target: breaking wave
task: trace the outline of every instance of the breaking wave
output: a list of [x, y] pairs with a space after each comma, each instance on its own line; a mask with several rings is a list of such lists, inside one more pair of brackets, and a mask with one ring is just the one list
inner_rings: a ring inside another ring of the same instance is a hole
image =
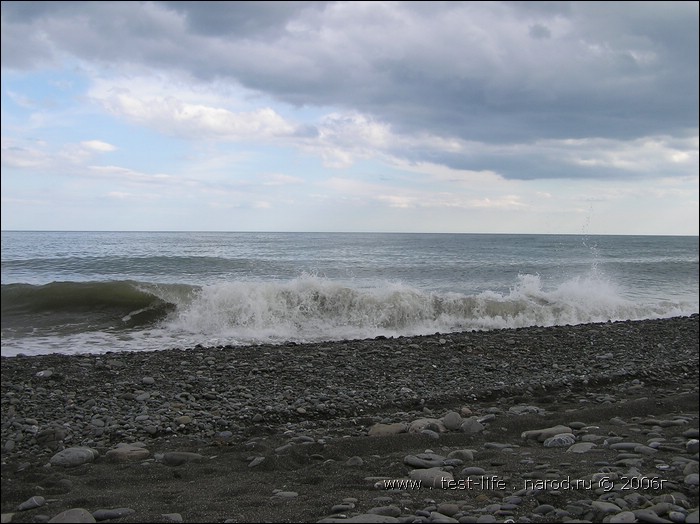
[[235, 345], [264, 343], [305, 342], [428, 334], [438, 332], [543, 326], [668, 317], [697, 313], [698, 304], [669, 301], [643, 302], [626, 298], [613, 282], [593, 276], [577, 277], [547, 288], [538, 275], [520, 275], [507, 292], [485, 291], [471, 295], [452, 292], [426, 291], [397, 282], [387, 282], [370, 286], [306, 275], [286, 281], [235, 281], [203, 286], [143, 283], [131, 281], [97, 282], [56, 282], [44, 285], [10, 284], [2, 286], [2, 320], [3, 354], [13, 354], [13, 340], [26, 352], [28, 338], [35, 338], [35, 352], [92, 352], [147, 349], [187, 348], [196, 345]]

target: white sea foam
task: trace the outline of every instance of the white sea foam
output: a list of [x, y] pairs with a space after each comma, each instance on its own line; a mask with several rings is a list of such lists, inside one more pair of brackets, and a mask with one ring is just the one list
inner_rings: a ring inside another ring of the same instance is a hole
[[625, 299], [613, 283], [596, 277], [577, 277], [547, 290], [538, 275], [521, 275], [508, 293], [486, 291], [475, 295], [429, 292], [399, 283], [387, 283], [373, 287], [356, 288], [347, 282], [339, 282], [313, 276], [305, 276], [285, 282], [237, 282], [204, 287], [192, 302], [183, 306], [169, 324], [170, 329], [191, 335], [200, 335], [222, 343], [239, 343], [288, 340], [305, 341], [422, 334], [460, 330], [512, 328], [536, 325], [545, 326], [629, 319], [655, 318], [695, 312], [692, 305], [671, 302], [645, 304]]
[[98, 353], [117, 350], [154, 350], [192, 347], [196, 345], [234, 345], [268, 343], [305, 342], [404, 336], [471, 330], [482, 330], [671, 317], [697, 313], [698, 303], [663, 301], [640, 302], [624, 298], [623, 293], [614, 283], [595, 275], [573, 278], [547, 288], [539, 275], [519, 275], [508, 292], [485, 291], [473, 295], [451, 292], [426, 291], [398, 282], [356, 285], [351, 281], [339, 281], [308, 275], [285, 281], [238, 281], [205, 286], [194, 292], [165, 288], [168, 300], [175, 303], [176, 309], [167, 320], [146, 329], [90, 332], [51, 337], [47, 336], [3, 341], [2, 355], [52, 353]]

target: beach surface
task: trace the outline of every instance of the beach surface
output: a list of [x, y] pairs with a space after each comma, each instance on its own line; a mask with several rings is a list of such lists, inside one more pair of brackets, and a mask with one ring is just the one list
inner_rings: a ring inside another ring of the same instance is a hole
[[508, 522], [698, 522], [699, 316], [677, 318], [320, 343], [72, 355], [2, 357], [2, 522]]

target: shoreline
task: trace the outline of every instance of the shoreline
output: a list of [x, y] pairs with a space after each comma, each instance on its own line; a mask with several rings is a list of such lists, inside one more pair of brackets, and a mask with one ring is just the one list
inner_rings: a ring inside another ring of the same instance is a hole
[[70, 353], [53, 352], [49, 353], [31, 354], [21, 352], [11, 355], [0, 355], [0, 359], [25, 358], [60, 356], [76, 357], [85, 356], [98, 356], [137, 353], [135, 354], [170, 352], [197, 350], [235, 350], [260, 348], [264, 349], [281, 348], [310, 348], [320, 346], [339, 345], [357, 343], [370, 343], [382, 341], [399, 342], [409, 339], [425, 339], [451, 337], [461, 337], [486, 333], [519, 332], [530, 330], [540, 330], [576, 328], [582, 326], [602, 326], [620, 324], [672, 321], [679, 319], [700, 318], [700, 313], [691, 313], [666, 317], [657, 317], [653, 318], [584, 322], [572, 324], [538, 325], [513, 327], [481, 328], [422, 334], [411, 334], [390, 336], [380, 335], [374, 337], [335, 339], [304, 341], [293, 340], [274, 342], [223, 344], [196, 344], [183, 347], [169, 347], [161, 349], [119, 349], [107, 351]]
[[[509, 515], [531, 518], [543, 504], [571, 513], [575, 505], [594, 517], [649, 509], [655, 496], [680, 492], [687, 501], [684, 523], [698, 505], [697, 485], [686, 484], [685, 466], [697, 472], [697, 450], [685, 449], [698, 428], [698, 314], [689, 317], [451, 333], [302, 344], [238, 346], [92, 354], [2, 357], [2, 513], [13, 513], [12, 522], [27, 522], [36, 515], [54, 516], [66, 508], [88, 506], [90, 512], [110, 507], [131, 507], [135, 513], [120, 517], [117, 522], [168, 521], [162, 514], [179, 513], [185, 521], [299, 522], [364, 515], [377, 507], [396, 506], [380, 518], [410, 520], [435, 513], [466, 522], [487, 514], [502, 522]], [[662, 490], [631, 490], [647, 498], [632, 509], [589, 505], [598, 495], [577, 491], [514, 494], [529, 474], [551, 480], [594, 475], [605, 461], [619, 475], [633, 468], [669, 481]], [[409, 478], [417, 460], [427, 449], [443, 458], [439, 469], [466, 483], [465, 466], [478, 468], [508, 482], [509, 489], [459, 490], [377, 490], [367, 478]], [[575, 442], [594, 444], [587, 453], [566, 453], [567, 448], [544, 448], [541, 442], [521, 438], [521, 433], [558, 425], [568, 427]], [[44, 467], [57, 452], [70, 447], [92, 447], [99, 455], [76, 468]], [[149, 450], [137, 460], [111, 461], [108, 452], [126, 444]], [[183, 499], [170, 503], [164, 498], [143, 499], [145, 471], [152, 475], [149, 486], [157, 492], [177, 491]], [[602, 443], [614, 436], [656, 451], [625, 449], [630, 458]], [[43, 493], [56, 502], [18, 513], [17, 505]], [[202, 456], [202, 461], [168, 464], [166, 454], [184, 451]], [[446, 458], [459, 450], [471, 450], [472, 459], [459, 464]], [[116, 472], [119, 479], [109, 483], [114, 493], [108, 494], [99, 485]], [[426, 498], [435, 499], [435, 508], [424, 515]], [[420, 419], [430, 419], [419, 431], [408, 431]], [[483, 509], [496, 503], [503, 507], [491, 513]], [[438, 512], [439, 498], [451, 506]], [[287, 499], [273, 491], [298, 493]], [[663, 457], [670, 469], [656, 469]], [[676, 455], [688, 460], [681, 469]], [[231, 505], [224, 502], [229, 489]]]

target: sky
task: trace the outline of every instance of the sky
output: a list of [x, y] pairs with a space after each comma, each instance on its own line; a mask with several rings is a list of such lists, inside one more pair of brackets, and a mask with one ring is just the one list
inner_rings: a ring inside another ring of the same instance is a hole
[[313, 231], [699, 235], [698, 2], [36, 2], [2, 1], [2, 163], [2, 230], [267, 231]]

